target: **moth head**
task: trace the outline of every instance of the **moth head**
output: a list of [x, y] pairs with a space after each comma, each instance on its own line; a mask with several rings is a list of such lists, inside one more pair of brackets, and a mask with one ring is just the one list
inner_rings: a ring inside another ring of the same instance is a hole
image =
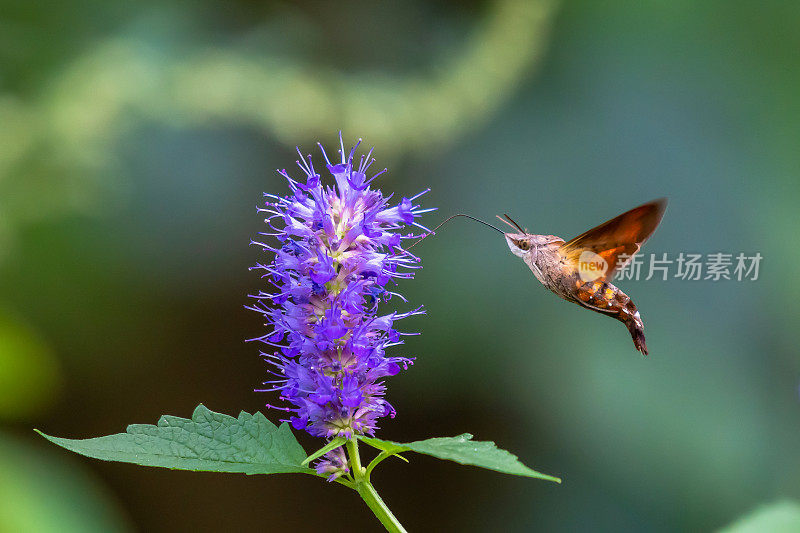
[[519, 257], [524, 257], [534, 246], [532, 239], [534, 236], [529, 234], [507, 214], [504, 214], [504, 217], [497, 216], [497, 218], [513, 229], [519, 230], [519, 233], [505, 233], [504, 235], [510, 250], [515, 255]]
[[552, 235], [539, 235], [524, 233], [506, 233], [505, 236], [509, 248], [513, 254], [519, 257], [524, 257], [529, 254], [531, 250], [535, 251], [538, 249], [552, 245], [558, 246], [564, 243], [563, 239]]
[[505, 236], [509, 248], [513, 254], [519, 257], [523, 257], [535, 246], [532, 239], [533, 236], [525, 233], [506, 233]]

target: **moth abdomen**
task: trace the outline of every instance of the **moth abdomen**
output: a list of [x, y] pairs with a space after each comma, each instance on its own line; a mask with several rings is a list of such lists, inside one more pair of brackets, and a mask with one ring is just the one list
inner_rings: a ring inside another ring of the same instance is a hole
[[576, 284], [576, 298], [585, 307], [612, 317], [624, 323], [628, 329], [636, 348], [646, 356], [647, 352], [644, 334], [644, 326], [637, 307], [625, 293], [613, 284], [600, 280], [585, 282], [578, 280]]

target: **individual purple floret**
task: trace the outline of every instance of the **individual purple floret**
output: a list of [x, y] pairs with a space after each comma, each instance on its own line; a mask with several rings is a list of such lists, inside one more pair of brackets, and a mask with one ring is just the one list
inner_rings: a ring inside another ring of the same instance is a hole
[[315, 469], [318, 474], [326, 476], [329, 482], [333, 481], [339, 477], [348, 473], [350, 469], [347, 456], [344, 448], [340, 446], [326, 453], [315, 465]]
[[419, 258], [399, 247], [402, 240], [421, 236], [411, 233], [400, 235], [405, 227], [414, 226], [428, 232], [414, 220], [431, 209], [422, 209], [414, 203], [425, 191], [392, 205], [389, 198], [369, 186], [385, 169], [367, 178], [367, 172], [373, 161], [372, 150], [354, 166], [354, 154], [361, 140], [347, 154], [340, 135], [340, 157], [332, 163], [320, 144], [321, 151], [334, 183], [326, 186], [313, 166], [311, 155], [296, 162], [305, 175], [301, 180], [292, 179], [285, 170], [277, 171], [288, 180], [291, 195], [283, 197], [266, 194], [265, 221], [271, 230], [261, 235], [277, 237], [279, 245], [254, 242], [275, 255], [272, 262], [251, 267], [262, 271], [275, 289], [259, 292], [250, 308], [264, 314], [270, 332], [256, 339], [277, 349], [263, 355], [275, 368], [276, 379], [265, 382], [268, 391], [276, 391], [292, 407], [276, 407], [291, 413], [289, 421], [295, 429], [305, 429], [314, 436], [351, 438], [354, 434], [374, 434], [377, 419], [386, 415], [394, 416], [394, 408], [384, 399], [385, 387], [383, 377], [395, 375], [413, 361], [407, 357], [386, 355], [387, 348], [401, 344], [401, 334], [393, 327], [396, 320], [425, 312], [419, 308], [403, 313], [379, 314], [378, 306], [393, 296], [406, 300], [388, 287], [397, 279], [413, 278], [413, 268], [419, 268]]

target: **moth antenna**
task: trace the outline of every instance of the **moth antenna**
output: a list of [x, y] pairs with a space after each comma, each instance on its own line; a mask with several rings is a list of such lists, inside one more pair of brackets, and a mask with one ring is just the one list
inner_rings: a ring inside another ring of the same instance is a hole
[[[504, 217], [513, 224], [513, 227], [515, 227], [522, 233], [527, 233], [527, 231], [522, 229], [508, 214], [504, 214]], [[501, 220], [503, 220], [502, 217]]]
[[430, 232], [423, 235], [415, 242], [404, 250], [409, 250], [421, 242], [425, 238], [430, 235], [434, 235], [437, 229], [438, 229], [451, 220], [457, 217], [465, 217], [480, 223], [493, 229], [501, 233], [506, 234], [502, 230], [484, 221], [466, 214], [461, 213], [450, 216], [434, 228]]
[[505, 224], [509, 226], [513, 229], [519, 229], [513, 225], [505, 219], [500, 216], [501, 215], [496, 215], [496, 218]]

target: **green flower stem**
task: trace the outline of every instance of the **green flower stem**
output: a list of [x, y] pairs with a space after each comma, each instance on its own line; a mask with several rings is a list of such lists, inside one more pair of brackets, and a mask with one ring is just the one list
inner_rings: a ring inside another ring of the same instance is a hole
[[390, 533], [407, 533], [405, 529], [391, 512], [369, 481], [364, 483], [357, 483], [356, 486], [358, 492], [376, 516]]
[[370, 482], [369, 475], [366, 469], [362, 467], [358, 449], [357, 438], [347, 440], [346, 447], [355, 483], [355, 489], [359, 494], [373, 513], [388, 531], [392, 533], [407, 533], [406, 530], [392, 513], [376, 491]]

